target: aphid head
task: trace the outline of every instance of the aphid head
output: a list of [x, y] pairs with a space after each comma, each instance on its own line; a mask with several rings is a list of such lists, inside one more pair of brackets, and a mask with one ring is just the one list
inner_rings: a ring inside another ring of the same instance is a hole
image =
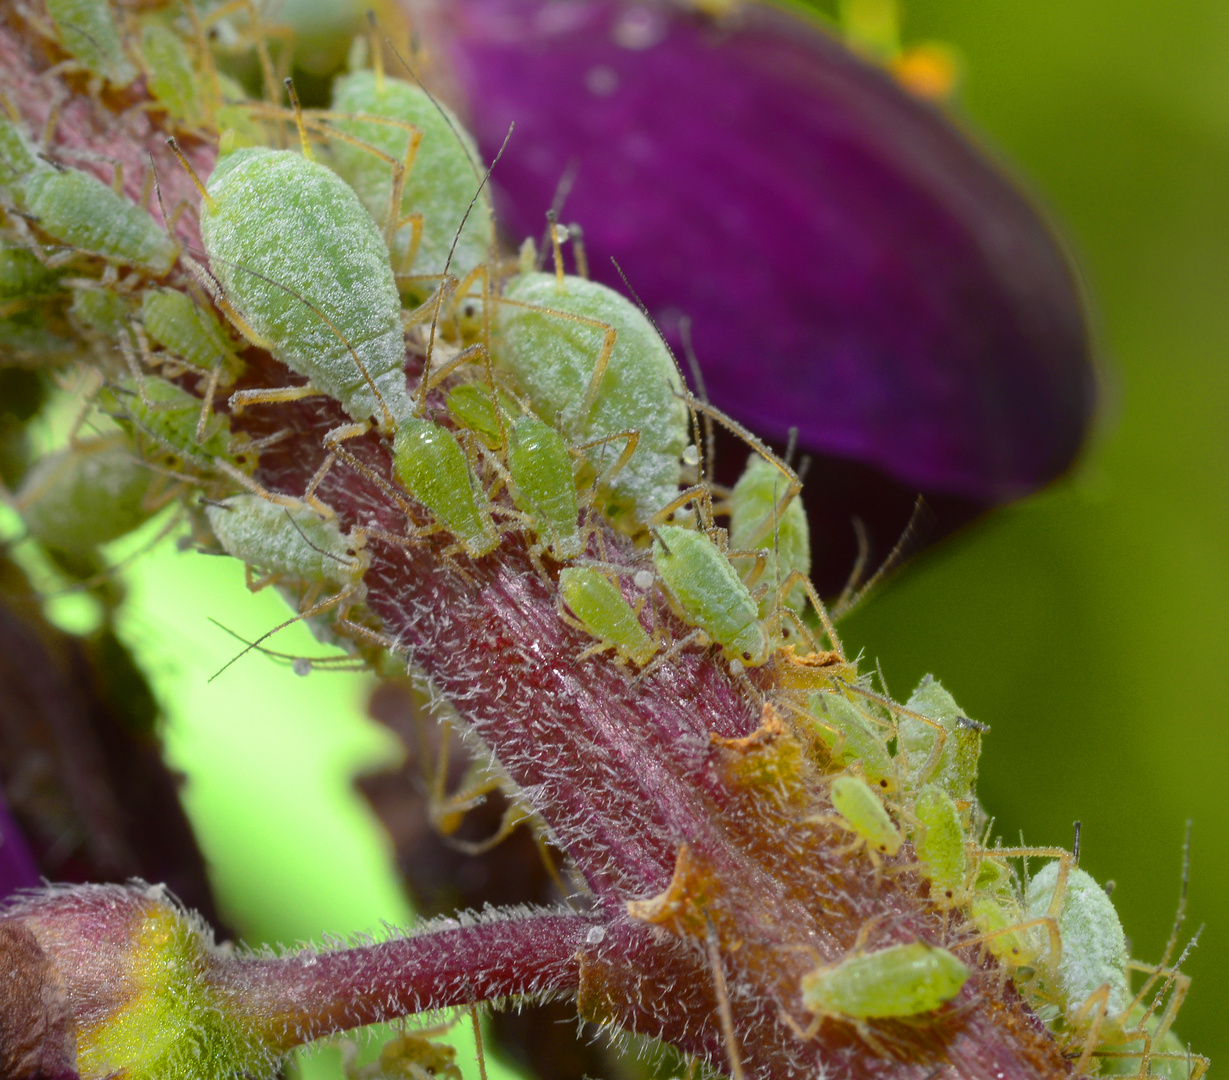
[[723, 650], [728, 658], [737, 660], [745, 666], [754, 667], [763, 665], [769, 658], [772, 652], [770, 639], [762, 624], [754, 621], [743, 629]]

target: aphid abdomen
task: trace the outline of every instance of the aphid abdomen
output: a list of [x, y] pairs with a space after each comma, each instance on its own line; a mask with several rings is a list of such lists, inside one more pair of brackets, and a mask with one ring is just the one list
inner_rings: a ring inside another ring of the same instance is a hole
[[872, 850], [891, 856], [898, 852], [902, 842], [901, 836], [878, 797], [862, 779], [843, 774], [834, 780], [831, 787], [831, 796], [833, 805], [850, 829], [863, 839]]
[[323, 521], [307, 508], [291, 509], [246, 492], [205, 507], [213, 534], [229, 555], [261, 570], [313, 583], [323, 581], [341, 587], [350, 580], [357, 563], [335, 521]]
[[[734, 550], [764, 549], [767, 560], [760, 580], [773, 584], [797, 570], [805, 577], [810, 575], [811, 560], [809, 528], [804, 507], [800, 499], [794, 498], [774, 523], [773, 510], [786, 492], [787, 479], [774, 463], [755, 453], [749, 457], [745, 470], [732, 491], [729, 540]], [[800, 583], [789, 591], [786, 602], [800, 612], [807, 604], [806, 590]], [[776, 595], [775, 588], [769, 590], [762, 602], [761, 615], [767, 615]]]
[[559, 558], [574, 558], [581, 553], [581, 541], [578, 529], [579, 511], [570, 458], [566, 444], [556, 430], [534, 417], [527, 416], [519, 419], [511, 430], [508, 451], [508, 468], [513, 480], [513, 500], [518, 509], [532, 517], [540, 537], [546, 540]]
[[908, 786], [916, 788], [923, 780], [930, 780], [940, 785], [956, 800], [968, 800], [975, 788], [978, 762], [981, 750], [981, 732], [985, 727], [966, 718], [952, 697], [937, 680], [928, 674], [920, 682], [906, 704], [907, 709], [930, 718], [943, 727], [946, 735], [938, 761], [932, 773], [922, 775], [931, 765], [931, 753], [939, 733], [934, 726], [905, 713], [899, 723], [899, 753], [903, 753], [908, 765]]
[[472, 557], [478, 557], [491, 551], [500, 539], [485, 504], [485, 496], [475, 491], [464, 452], [452, 433], [429, 420], [411, 416], [399, 423], [394, 442], [394, 467], [398, 478], [410, 494], [435, 514], [457, 538]]
[[150, 21], [143, 27], [140, 48], [147, 74], [147, 83], [150, 91], [174, 119], [190, 124], [199, 124], [202, 118], [200, 91], [195, 68], [184, 42], [172, 30], [158, 22]]
[[[1061, 944], [1057, 972], [1064, 1008], [1069, 1016], [1077, 1014], [1088, 998], [1104, 986], [1109, 986], [1107, 1013], [1112, 1016], [1122, 1014], [1131, 1002], [1126, 970], [1128, 955], [1124, 933], [1114, 905], [1101, 886], [1085, 871], [1073, 867], [1069, 872], [1056, 914]], [[1047, 863], [1029, 882], [1026, 897], [1026, 912], [1028, 919], [1048, 915], [1057, 886], [1060, 862]], [[1085, 1016], [1085, 1027], [1093, 1019]]]
[[830, 747], [835, 745], [839, 736], [844, 736], [844, 744], [837, 759], [839, 763], [858, 762], [866, 779], [884, 791], [893, 791], [896, 785], [895, 769], [890, 755], [883, 741], [873, 729], [871, 723], [862, 716], [856, 706], [841, 693], [813, 692], [808, 699], [810, 712], [820, 721], [814, 726], [821, 739]]
[[63, 243], [106, 259], [139, 267], [158, 277], [167, 274], [178, 257], [178, 246], [146, 211], [125, 199], [92, 175], [79, 170], [42, 168], [26, 177], [23, 185], [24, 209], [48, 235]]
[[921, 834], [914, 839], [915, 850], [932, 882], [932, 896], [937, 889], [952, 897], [964, 884], [967, 866], [964, 834], [958, 809], [949, 795], [939, 785], [927, 784], [917, 796], [913, 812], [922, 828]]
[[804, 1004], [814, 1013], [868, 1019], [912, 1016], [932, 1011], [952, 999], [959, 993], [970, 973], [968, 968], [947, 950], [919, 942], [912, 942], [850, 957], [832, 967], [822, 967], [802, 978], [801, 983]]
[[[382, 398], [395, 419], [410, 412], [404, 374], [404, 343], [399, 300], [386, 248], [371, 219], [349, 186], [329, 169], [296, 153], [255, 148], [240, 149], [220, 159], [207, 185], [209, 199], [201, 209], [201, 234], [213, 271], [234, 307], [281, 361], [339, 402], [355, 420], [383, 419]], [[360, 362], [375, 386], [374, 392], [359, 368]]]
[[171, 289], [150, 289], [143, 294], [141, 314], [143, 325], [154, 342], [172, 351], [197, 368], [206, 371], [220, 369], [219, 385], [228, 386], [243, 371], [243, 364], [235, 355], [216, 318], [198, 305], [187, 294]]
[[561, 571], [559, 581], [560, 592], [567, 606], [588, 632], [605, 644], [612, 645], [621, 656], [643, 667], [657, 652], [657, 646], [647, 633], [615, 582], [592, 567], [568, 567]]
[[725, 556], [706, 534], [676, 526], [660, 526], [653, 547], [653, 562], [659, 574], [688, 621], [702, 630], [728, 653], [746, 665], [760, 665], [768, 659], [769, 644], [764, 630], [758, 621], [758, 608], [749, 591]]
[[71, 54], [87, 69], [118, 88], [126, 87], [136, 76], [135, 70], [124, 54], [115, 17], [108, 0], [46, 0], [47, 10], [54, 23], [62, 45]]
[[[332, 108], [339, 112], [364, 113], [405, 121], [423, 132], [412, 167], [405, 180], [399, 214], [414, 212], [422, 214], [422, 227], [416, 255], [408, 265], [410, 230], [402, 229], [394, 240], [393, 261], [399, 272], [427, 275], [442, 274], [458, 229], [481, 176], [479, 150], [454, 115], [431, 99], [423, 89], [403, 80], [378, 76], [372, 71], [360, 71], [339, 78], [334, 82]], [[332, 147], [332, 158], [339, 174], [349, 182], [376, 222], [383, 226], [388, 212], [392, 179], [390, 167], [362, 148], [338, 140]], [[449, 271], [460, 277], [487, 260], [495, 242], [489, 197], [484, 187], [458, 236]], [[337, 128], [361, 139], [399, 160], [405, 158], [411, 133], [403, 128], [370, 122], [342, 120], [336, 123]]]
[[[656, 511], [676, 497], [681, 475], [679, 458], [688, 443], [688, 418], [681, 381], [666, 347], [645, 317], [625, 297], [593, 281], [569, 276], [562, 290], [554, 274], [532, 273], [515, 276], [504, 288], [505, 303], [499, 305], [494, 353], [496, 362], [514, 376], [538, 416], [549, 423], [558, 415], [572, 444], [623, 431], [638, 431], [640, 438], [634, 455], [599, 494], [609, 519], [632, 532], [647, 526]], [[617, 334], [607, 366], [591, 402], [585, 400], [606, 335], [600, 324], [613, 328]], [[588, 480], [611, 465], [616, 452], [608, 445], [587, 451]]]

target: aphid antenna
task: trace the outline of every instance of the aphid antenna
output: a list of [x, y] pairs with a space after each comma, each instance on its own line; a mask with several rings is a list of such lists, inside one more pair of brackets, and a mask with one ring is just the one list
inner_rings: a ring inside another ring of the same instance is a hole
[[589, 280], [589, 270], [583, 230], [579, 223], [573, 222], [567, 226], [569, 239], [572, 246], [574, 262], [577, 276]]
[[861, 517], [853, 516], [851, 520], [857, 547], [854, 564], [843, 588], [832, 608], [835, 618], [849, 606], [861, 580], [868, 562], [870, 550], [868, 534]]
[[361, 658], [343, 655], [313, 657], [297, 654], [280, 652], [256, 645], [215, 618], [211, 616], [207, 619], [221, 630], [232, 637], [282, 666], [292, 666], [301, 662], [307, 662], [312, 669], [321, 668], [337, 671], [358, 671], [367, 670], [367, 663]]
[[533, 269], [539, 271], [543, 269], [546, 249], [554, 244], [554, 226], [561, 214], [579, 172], [580, 164], [579, 159], [573, 155], [568, 161], [557, 183], [549, 208], [546, 212], [547, 226], [542, 235], [541, 243], [535, 249]]
[[1078, 820], [1073, 823], [1073, 829], [1074, 835], [1072, 852], [1073, 864], [1073, 868], [1078, 868], [1079, 864], [1081, 849], [1081, 844], [1082, 822]]
[[287, 76], [283, 81], [293, 112], [303, 157], [308, 160], [315, 160], [311, 148], [298, 95], [291, 77]]
[[931, 524], [933, 516], [923, 496], [918, 494], [910, 518], [896, 543], [875, 572], [843, 605], [834, 606], [832, 613], [834, 618], [840, 619], [858, 607], [880, 583], [903, 566], [916, 551], [924, 532]]
[[[501, 146], [483, 175], [457, 227], [443, 269], [443, 276], [447, 278], [455, 252], [465, 225], [482, 191], [485, 187], [495, 167], [502, 156], [514, 131], [514, 121], [509, 126]], [[426, 387], [437, 330], [439, 316], [445, 292], [442, 287], [437, 292], [430, 328], [423, 372], [420, 382], [420, 386], [414, 410], [416, 415], [424, 415], [426, 408]]]
[[[709, 400], [705, 381], [692, 338], [692, 321], [690, 315], [683, 315], [678, 322], [682, 348], [695, 389], [695, 395], [701, 402], [708, 404]], [[715, 471], [715, 455], [716, 451], [715, 434], [712, 417], [704, 413], [704, 438], [705, 444], [704, 471], [711, 477]]]

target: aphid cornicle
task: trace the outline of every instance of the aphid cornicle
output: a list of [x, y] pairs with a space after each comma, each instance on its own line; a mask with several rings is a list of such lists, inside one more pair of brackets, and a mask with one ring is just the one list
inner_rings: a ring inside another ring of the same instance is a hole
[[[391, 208], [400, 220], [411, 213], [419, 223], [416, 245], [409, 228], [399, 229], [393, 239], [392, 263], [398, 273], [426, 276], [442, 274], [454, 243], [449, 271], [462, 277], [488, 259], [495, 242], [489, 197], [484, 186], [462, 227], [473, 187], [480, 177], [478, 149], [457, 119], [419, 87], [376, 71], [357, 71], [334, 81], [332, 108], [337, 112], [385, 117], [414, 125], [422, 134], [404, 183], [400, 207]], [[364, 148], [338, 140], [331, 147], [331, 157], [340, 175], [349, 182], [377, 223], [383, 225], [390, 209], [392, 178], [389, 167]], [[366, 121], [337, 118], [336, 127], [400, 160], [405, 157], [412, 136], [409, 129]]]
[[410, 414], [410, 405], [405, 386], [405, 352], [399, 299], [385, 245], [370, 217], [349, 186], [331, 170], [296, 153], [255, 147], [237, 150], [221, 158], [202, 192], [201, 233], [212, 271], [242, 323], [239, 328], [293, 370], [311, 380], [308, 388], [243, 392], [241, 404], [288, 400], [315, 392], [331, 395], [357, 422], [373, 418], [382, 427]]
[[831, 786], [831, 797], [834, 808], [849, 829], [865, 842], [872, 856], [876, 853], [892, 856], [899, 851], [902, 841], [902, 837], [877, 795], [862, 779], [848, 775], [837, 776]]
[[807, 1035], [813, 1035], [824, 1018], [863, 1020], [914, 1016], [935, 1010], [956, 997], [971, 973], [966, 965], [947, 950], [918, 941], [853, 955], [833, 965], [821, 966], [802, 977], [801, 984], [803, 1004], [816, 1017]]
[[636, 612], [627, 601], [617, 583], [596, 568], [583, 566], [572, 566], [561, 570], [559, 580], [560, 593], [564, 602], [586, 632], [598, 639], [599, 643], [588, 652], [595, 653], [611, 647], [621, 661], [629, 660], [642, 667], [650, 661], [657, 651], [658, 646], [641, 624]]
[[697, 627], [723, 648], [727, 656], [749, 666], [764, 664], [771, 654], [771, 639], [759, 619], [759, 607], [725, 555], [707, 534], [677, 526], [664, 525], [656, 529], [652, 552], [654, 566], [685, 621]]
[[[689, 425], [682, 382], [668, 350], [644, 315], [626, 299], [603, 285], [578, 277], [531, 272], [513, 277], [504, 285], [492, 336], [492, 359], [509, 373], [538, 416], [550, 423], [558, 416], [563, 434], [572, 445], [628, 431], [639, 432], [637, 448], [620, 472], [599, 484], [598, 497], [608, 518], [624, 531], [639, 532], [649, 525], [657, 511], [677, 496], [681, 477], [680, 456], [688, 443]], [[586, 450], [587, 467], [578, 480], [582, 486], [603, 475], [611, 461], [611, 447], [604, 443]]]

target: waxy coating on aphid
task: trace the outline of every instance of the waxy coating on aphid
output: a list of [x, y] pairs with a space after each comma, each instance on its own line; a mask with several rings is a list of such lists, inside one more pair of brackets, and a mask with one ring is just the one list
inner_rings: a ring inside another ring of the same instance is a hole
[[245, 493], [205, 507], [206, 514], [215, 537], [228, 554], [259, 570], [314, 583], [327, 583], [342, 586], [352, 581], [362, 568], [362, 561], [355, 556], [335, 521], [325, 521], [308, 508], [289, 508], [257, 495]]
[[[405, 179], [398, 217], [414, 212], [422, 214], [421, 235], [413, 259], [409, 260], [411, 229], [407, 226], [398, 231], [393, 244], [392, 263], [399, 274], [436, 275], [443, 273], [456, 237], [449, 272], [460, 277], [488, 260], [495, 243], [489, 196], [484, 186], [458, 237], [458, 231], [480, 177], [478, 148], [453, 115], [418, 86], [369, 71], [359, 71], [334, 81], [332, 109], [342, 113], [361, 113], [409, 122], [423, 132], [410, 170]], [[360, 147], [337, 139], [331, 146], [331, 159], [338, 173], [349, 182], [377, 223], [383, 226], [389, 207], [392, 177], [389, 165]], [[373, 145], [400, 162], [405, 156], [411, 135], [406, 128], [356, 120], [337, 120], [335, 127]]]
[[557, 559], [576, 558], [582, 551], [582, 542], [578, 527], [579, 510], [572, 470], [572, 460], [562, 436], [553, 428], [531, 415], [518, 418], [508, 431], [507, 466], [513, 482], [512, 493], [514, 504], [530, 517], [540, 539], [547, 544]]
[[[1067, 1017], [1074, 1018], [1090, 998], [1104, 987], [1109, 987], [1104, 1009], [1110, 1017], [1124, 1013], [1131, 1001], [1127, 977], [1128, 952], [1122, 926], [1113, 904], [1103, 888], [1087, 873], [1077, 868], [1069, 870], [1057, 909], [1052, 911], [1059, 878], [1060, 861], [1047, 863], [1029, 882], [1025, 902], [1026, 919], [1052, 915], [1057, 918], [1061, 949], [1056, 972], [1057, 986], [1052, 988]], [[1095, 1017], [1089, 1013], [1081, 1018], [1082, 1027], [1090, 1025]], [[1048, 944], [1043, 950], [1043, 961], [1050, 953]]]
[[0, 116], [0, 188], [23, 214], [30, 218], [45, 235], [82, 253], [137, 267], [157, 277], [168, 273], [178, 256], [178, 246], [146, 211], [124, 198], [91, 174], [65, 166], [56, 166], [37, 156], [27, 138], [14, 123]]
[[932, 883], [932, 898], [938, 893], [945, 893], [948, 898], [954, 898], [964, 885], [967, 866], [964, 833], [958, 808], [946, 791], [938, 785], [928, 783], [918, 794], [913, 807], [913, 815], [917, 820], [919, 827], [913, 838], [915, 851]]
[[146, 290], [142, 298], [141, 319], [147, 333], [152, 341], [174, 353], [199, 370], [208, 372], [219, 369], [219, 385], [227, 386], [243, 371], [243, 363], [236, 355], [219, 322], [212, 313], [202, 308], [187, 295], [177, 290], [156, 288]]
[[770, 656], [770, 639], [759, 619], [758, 605], [726, 557], [707, 534], [677, 526], [666, 525], [657, 528], [652, 550], [654, 566], [685, 621], [697, 627], [723, 648], [727, 656], [749, 666], [762, 665]]
[[613, 647], [620, 658], [644, 667], [657, 652], [657, 645], [645, 630], [636, 613], [627, 601], [617, 583], [593, 567], [566, 567], [560, 572], [559, 583], [560, 593], [567, 607], [588, 632], [604, 645]]
[[394, 469], [398, 478], [408, 492], [431, 511], [457, 539], [471, 557], [477, 558], [492, 551], [499, 542], [499, 534], [492, 521], [484, 493], [476, 490], [465, 454], [453, 433], [427, 419], [409, 416], [398, 424], [394, 441]]
[[[681, 380], [667, 349], [644, 315], [626, 299], [602, 284], [567, 275], [561, 287], [555, 274], [529, 273], [513, 277], [504, 286], [492, 339], [492, 356], [498, 366], [510, 373], [538, 416], [549, 423], [559, 417], [564, 436], [573, 444], [626, 431], [639, 432], [639, 445], [623, 469], [599, 487], [598, 497], [608, 518], [619, 527], [636, 533], [648, 525], [657, 511], [677, 496], [681, 476], [680, 457], [689, 441], [688, 417]], [[611, 444], [602, 444], [586, 451], [588, 475], [579, 477], [582, 486], [611, 464]], [[606, 367], [595, 389], [590, 386], [610, 330], [616, 334]]]
[[863, 780], [849, 775], [837, 776], [831, 786], [832, 805], [849, 829], [856, 833], [873, 851], [892, 856], [898, 852], [902, 842], [902, 838], [879, 798]]
[[890, 792], [896, 789], [896, 769], [883, 739], [877, 732], [872, 723], [843, 693], [814, 692], [809, 695], [809, 711], [816, 721], [812, 727], [826, 745], [832, 748], [842, 741], [841, 749], [833, 757], [837, 763], [857, 763], [862, 775], [880, 790]]
[[81, 65], [117, 88], [126, 87], [136, 76], [136, 71], [124, 53], [118, 25], [109, 0], [46, 0], [47, 10], [55, 25], [61, 44]]
[[353, 419], [386, 422], [381, 402], [397, 420], [411, 411], [405, 387], [405, 352], [399, 300], [387, 252], [376, 227], [348, 184], [329, 169], [294, 152], [245, 147], [221, 158], [209, 179], [201, 214], [201, 234], [213, 271], [227, 299], [276, 358], [309, 380], [315, 389], [336, 399]]
[[921, 942], [912, 942], [852, 956], [832, 966], [821, 966], [800, 980], [804, 1005], [818, 1017], [869, 1019], [914, 1016], [935, 1010], [955, 998], [970, 975], [969, 969], [947, 950]]
[[[752, 454], [730, 497], [729, 543], [732, 548], [738, 550], [764, 549], [765, 565], [759, 581], [773, 585], [797, 569], [805, 578], [810, 575], [811, 561], [809, 528], [804, 506], [799, 498], [794, 498], [774, 521], [774, 511], [785, 493], [790, 481], [775, 463], [757, 453]], [[806, 589], [798, 583], [788, 593], [784, 603], [801, 612], [807, 603]], [[761, 603], [761, 614], [766, 616], [775, 600], [777, 590], [772, 588]]]
[[926, 675], [906, 703], [907, 709], [933, 720], [944, 728], [945, 738], [937, 764], [930, 773], [932, 751], [939, 733], [934, 726], [907, 714], [900, 716], [898, 735], [898, 755], [903, 755], [908, 764], [907, 785], [914, 788], [923, 782], [934, 782], [943, 787], [954, 800], [969, 800], [975, 787], [983, 726], [967, 718], [947, 691], [932, 676]]
[[47, 546], [74, 553], [85, 552], [129, 533], [148, 520], [153, 511], [149, 496], [155, 474], [144, 464], [128, 440], [121, 436], [87, 441], [40, 459], [29, 472], [13, 501], [31, 535]]

